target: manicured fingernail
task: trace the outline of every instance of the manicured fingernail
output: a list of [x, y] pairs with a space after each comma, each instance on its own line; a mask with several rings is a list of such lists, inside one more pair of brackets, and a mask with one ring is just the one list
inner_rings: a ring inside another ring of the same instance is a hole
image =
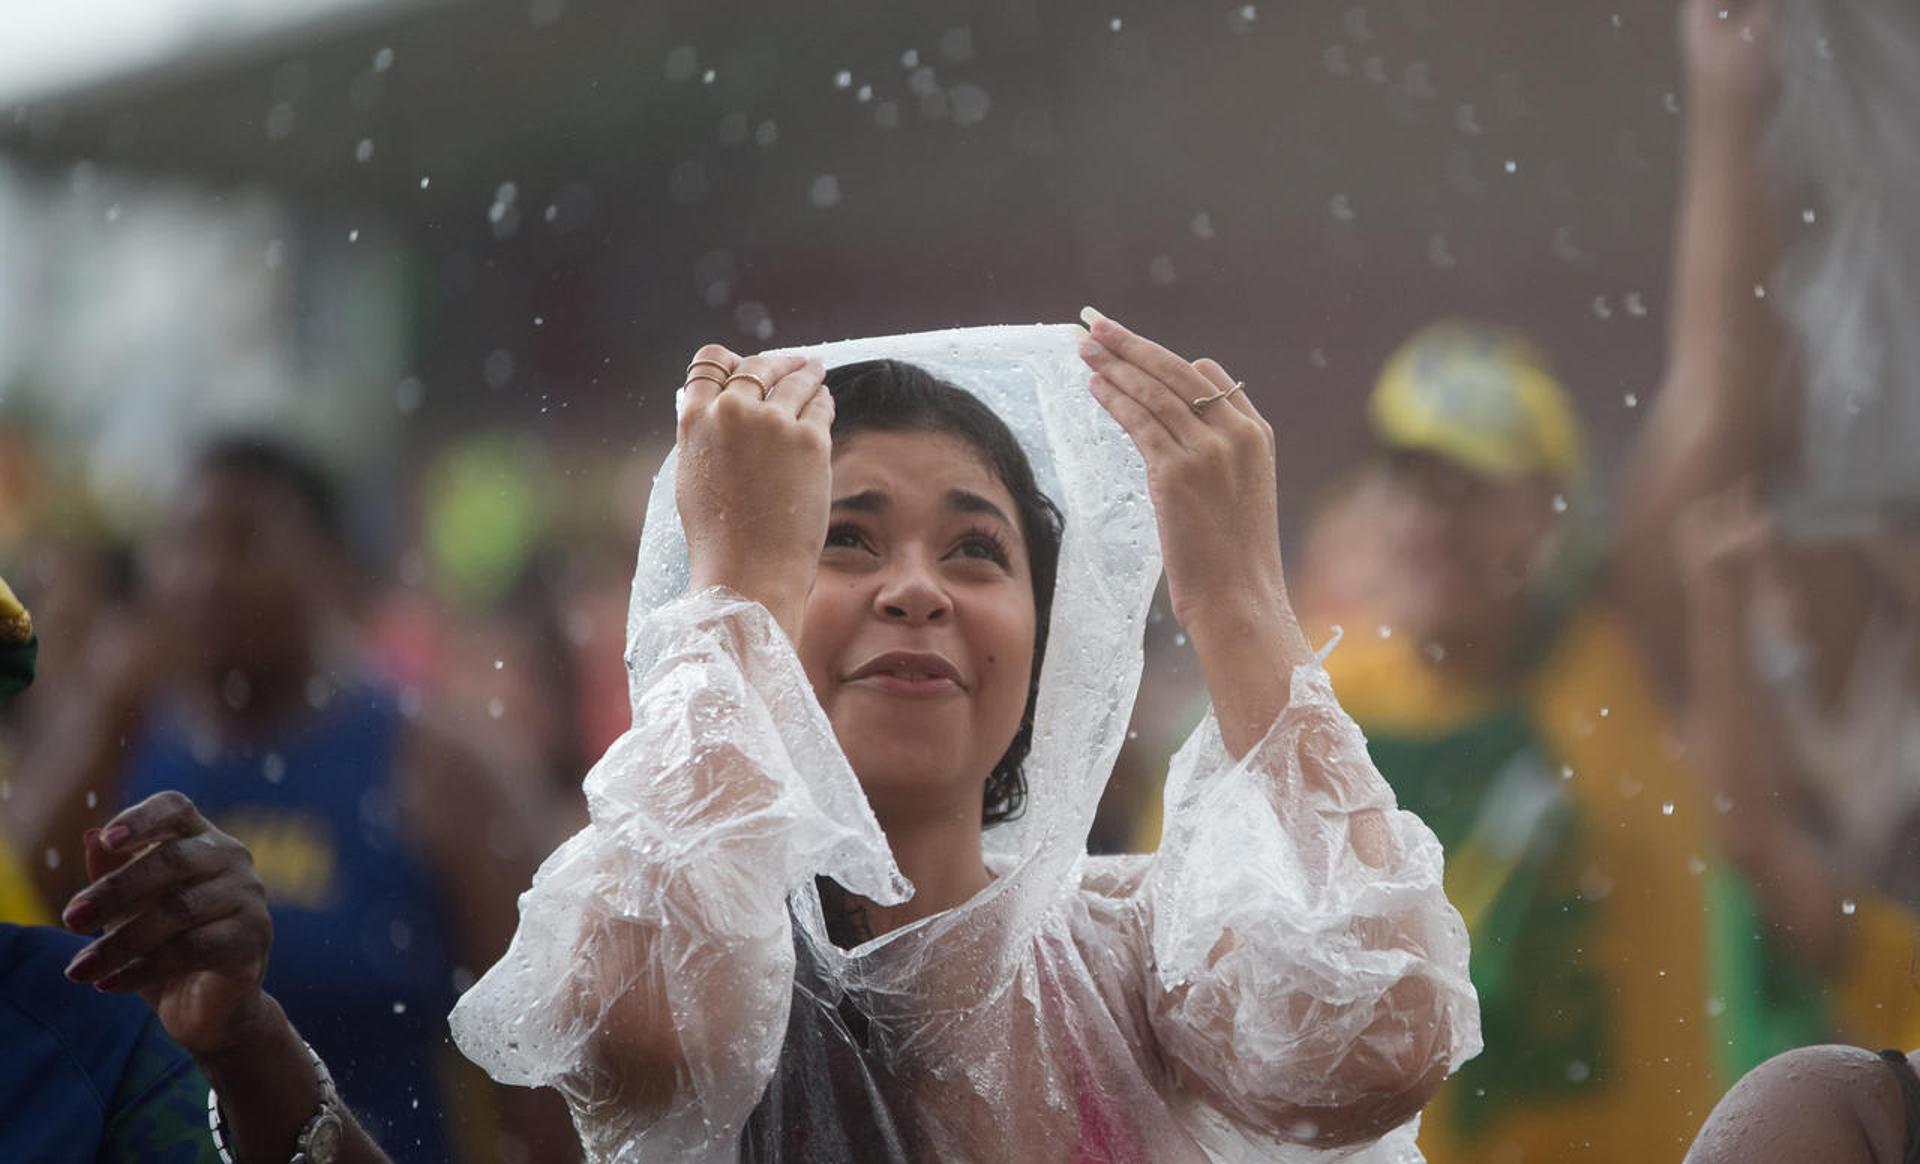
[[116, 850], [123, 846], [132, 836], [131, 829], [123, 824], [114, 824], [105, 829], [101, 836], [101, 843], [107, 850]]
[[97, 911], [94, 901], [83, 897], [71, 901], [62, 915], [62, 922], [70, 929], [84, 931], [93, 929]]
[[97, 970], [100, 960], [96, 951], [91, 947], [81, 951], [70, 963], [65, 972], [66, 976], [71, 980], [77, 982], [87, 981]]
[[1090, 328], [1107, 317], [1091, 306], [1083, 306], [1080, 314], [1080, 318], [1084, 324]]

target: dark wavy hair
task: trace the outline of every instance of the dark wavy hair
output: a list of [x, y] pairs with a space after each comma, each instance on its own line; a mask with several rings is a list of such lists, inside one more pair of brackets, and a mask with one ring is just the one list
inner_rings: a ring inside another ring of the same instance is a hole
[[1029, 459], [1008, 426], [975, 396], [915, 365], [892, 360], [873, 360], [841, 366], [829, 371], [824, 379], [836, 406], [831, 432], [835, 444], [865, 431], [935, 433], [957, 437], [974, 447], [1013, 499], [1028, 558], [1036, 616], [1032, 677], [1020, 728], [985, 783], [982, 814], [983, 827], [1018, 818], [1028, 795], [1023, 765], [1030, 749], [1041, 668], [1047, 641], [1063, 531], [1063, 516], [1057, 505], [1039, 489]]

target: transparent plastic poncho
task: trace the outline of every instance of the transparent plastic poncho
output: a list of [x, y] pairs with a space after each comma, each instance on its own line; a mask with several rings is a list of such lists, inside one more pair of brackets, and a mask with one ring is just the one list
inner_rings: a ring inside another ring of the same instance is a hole
[[[1256, 748], [1235, 762], [1209, 715], [1177, 754], [1166, 782], [1164, 840], [1154, 856], [1090, 857], [1084, 847], [1096, 805], [1122, 745], [1143, 664], [1143, 626], [1161, 565], [1142, 459], [1089, 393], [1075, 326], [980, 328], [806, 348], [829, 366], [884, 356], [916, 363], [976, 394], [1010, 424], [1066, 518], [1050, 640], [1041, 675], [1025, 815], [986, 833], [992, 884], [968, 903], [843, 951], [826, 937], [816, 876], [883, 904], [911, 895], [788, 640], [763, 608], [720, 589], [691, 594], [670, 454], [655, 484], [638, 558], [627, 642], [634, 724], [585, 779], [592, 821], [548, 858], [520, 902], [520, 926], [509, 951], [457, 1004], [451, 1023], [458, 1046], [501, 1083], [553, 1086], [565, 1094], [594, 1161], [1077, 1161], [1418, 1160], [1408, 1094], [1479, 1050], [1465, 926], [1442, 894], [1442, 851], [1429, 829], [1396, 805], [1316, 662], [1293, 671], [1290, 702]], [[1348, 831], [1358, 813], [1384, 814], [1392, 857], [1375, 869], [1351, 848]], [[1367, 1112], [1376, 1124], [1356, 1141], [1328, 1146], [1322, 1115]]]

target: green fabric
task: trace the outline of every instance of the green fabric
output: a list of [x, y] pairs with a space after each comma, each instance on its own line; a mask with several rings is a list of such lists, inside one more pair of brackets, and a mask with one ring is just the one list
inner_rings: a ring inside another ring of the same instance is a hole
[[[1437, 737], [1417, 738], [1370, 731], [1369, 750], [1403, 806], [1423, 817], [1448, 853], [1448, 893], [1472, 915], [1470, 973], [1480, 999], [1486, 1053], [1464, 1065], [1453, 1085], [1464, 1098], [1453, 1110], [1460, 1133], [1477, 1133], [1509, 1112], [1593, 1087], [1604, 1079], [1609, 1063], [1607, 985], [1582, 957], [1602, 905], [1583, 896], [1578, 879], [1587, 862], [1586, 848], [1545, 750], [1524, 714], [1510, 706]], [[1514, 817], [1515, 805], [1524, 802], [1542, 806]]]
[[111, 1114], [98, 1160], [100, 1164], [221, 1164], [209, 1130], [207, 1115], [208, 1082], [166, 1037], [157, 1021], [150, 1021], [133, 1047], [111, 1106]]
[[31, 685], [36, 674], [38, 640], [35, 634], [23, 642], [12, 642], [0, 644], [0, 702], [9, 699]]
[[1792, 1048], [1830, 1041], [1837, 1027], [1820, 980], [1800, 968], [1790, 953], [1780, 948], [1780, 940], [1768, 934], [1751, 890], [1738, 874], [1723, 864], [1715, 864], [1708, 871], [1709, 956], [1714, 992], [1709, 1009], [1720, 1037], [1714, 1041], [1722, 1079], [1734, 1081], [1765, 1060]]

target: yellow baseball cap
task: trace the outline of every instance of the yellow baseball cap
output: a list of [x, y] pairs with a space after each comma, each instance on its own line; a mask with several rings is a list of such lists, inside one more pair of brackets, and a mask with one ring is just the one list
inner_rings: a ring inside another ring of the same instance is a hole
[[1425, 327], [1400, 347], [1383, 368], [1370, 399], [1370, 420], [1377, 436], [1387, 447], [1432, 452], [1483, 476], [1507, 480], [1541, 472], [1563, 486], [1576, 485], [1585, 475], [1585, 456], [1580, 428], [1564, 389], [1550, 372], [1543, 353], [1516, 331], [1460, 320], [1445, 320]]

